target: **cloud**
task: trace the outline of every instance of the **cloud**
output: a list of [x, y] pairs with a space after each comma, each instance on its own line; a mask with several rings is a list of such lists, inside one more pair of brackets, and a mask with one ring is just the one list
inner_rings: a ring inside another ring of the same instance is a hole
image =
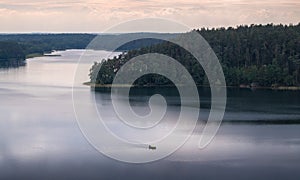
[[182, 22], [194, 28], [206, 27], [233, 26], [240, 24], [263, 23], [298, 23], [300, 20], [300, 2], [297, 0], [288, 0], [284, 1], [272, 0], [263, 0], [265, 1], [253, 0], [251, 1], [245, 0], [153, 0], [88, 0], [84, 1], [80, 0], [75, 1], [67, 0], [62, 1], [22, 0], [8, 1], [10, 0], [0, 0], [0, 16], [1, 26], [0, 31], [4, 32], [37, 31], [41, 32], [58, 31], [62, 32], [101, 31], [117, 23], [133, 19], [140, 18], [154, 17], [167, 18]]

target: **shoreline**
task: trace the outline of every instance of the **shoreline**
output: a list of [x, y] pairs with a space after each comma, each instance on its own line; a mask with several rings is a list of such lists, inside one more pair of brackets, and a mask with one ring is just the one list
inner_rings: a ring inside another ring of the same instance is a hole
[[[260, 89], [279, 90], [284, 91], [284, 90], [291, 91], [300, 91], [300, 87], [294, 86], [287, 86], [269, 87], [247, 87], [231, 86], [227, 86], [227, 88], [247, 89], [257, 90]], [[115, 87], [176, 87], [173, 85], [142, 85], [144, 86], [139, 85], [121, 84], [116, 84]], [[97, 84], [89, 82], [84, 82], [83, 85], [89, 86], [92, 88], [111, 88], [112, 86], [112, 84]], [[201, 85], [197, 85], [197, 87], [211, 87], [209, 86]], [[225, 86], [221, 86], [219, 87], [223, 87]]]
[[59, 57], [62, 55], [58, 55], [46, 54], [37, 53], [34, 53], [26, 55], [25, 59], [30, 59], [38, 57]]
[[[113, 86], [118, 87], [176, 87], [172, 85], [142, 85], [144, 86], [138, 85], [122, 84], [116, 84]], [[97, 84], [89, 82], [84, 82], [83, 85], [84, 85], [96, 88], [111, 88], [112, 86], [112, 84]]]

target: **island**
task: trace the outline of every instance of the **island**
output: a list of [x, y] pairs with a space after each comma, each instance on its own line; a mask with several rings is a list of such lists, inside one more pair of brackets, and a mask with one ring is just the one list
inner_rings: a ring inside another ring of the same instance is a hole
[[[203, 36], [210, 45], [216, 54], [222, 66], [228, 87], [255, 88], [264, 88], [294, 90], [299, 90], [300, 80], [300, 23], [297, 25], [276, 25], [272, 24], [262, 25], [243, 25], [235, 27], [221, 28], [205, 28], [192, 30]], [[175, 59], [183, 65], [189, 72], [198, 86], [208, 86], [208, 80], [201, 66], [192, 55], [182, 48], [177, 45], [167, 41], [160, 43], [131, 50], [111, 59], [105, 59], [99, 62], [95, 62], [90, 70], [90, 82], [85, 84], [96, 87], [110, 87], [116, 74], [122, 66], [132, 58], [147, 53], [158, 53], [167, 55]], [[134, 84], [136, 86], [167, 86], [173, 84], [168, 79], [156, 74], [150, 74], [137, 79]]]

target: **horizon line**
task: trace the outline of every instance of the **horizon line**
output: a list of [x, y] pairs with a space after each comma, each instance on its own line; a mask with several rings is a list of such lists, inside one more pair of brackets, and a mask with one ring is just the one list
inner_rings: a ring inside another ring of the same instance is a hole
[[[97, 35], [101, 34], [104, 35], [115, 34], [113, 35], [120, 34], [125, 34], [144, 33], [148, 33], [167, 34], [175, 34], [186, 33], [186, 31], [176, 31], [172, 32], [158, 31], [134, 31], [114, 32], [108, 32], [88, 31], [42, 31], [36, 31], [27, 32], [29, 31], [19, 32], [1, 32], [0, 30], [0, 34], [2, 35], [11, 34], [93, 34]], [[261, 25], [264, 26], [268, 25], [279, 26], [296, 26], [300, 25], [300, 21], [297, 23], [271, 23], [273, 22], [267, 23], [260, 23], [254, 24], [256, 23], [246, 24], [241, 24], [233, 26], [229, 25], [230, 26], [223, 26], [207, 27], [193, 28], [189, 31], [195, 30], [208, 29], [206, 30], [219, 29], [223, 28], [227, 29], [231, 28], [236, 29], [239, 27], [259, 26]]]

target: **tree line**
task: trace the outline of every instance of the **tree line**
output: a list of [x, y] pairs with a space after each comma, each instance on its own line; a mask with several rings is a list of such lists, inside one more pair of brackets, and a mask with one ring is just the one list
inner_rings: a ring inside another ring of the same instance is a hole
[[[171, 38], [176, 36], [176, 34], [160, 33], [136, 33], [114, 34], [81, 34], [73, 33], [75, 34], [68, 33], [63, 34], [0, 34], [0, 42], [10, 42], [17, 43], [20, 47], [25, 55], [32, 54], [41, 54], [53, 51], [54, 50], [79, 49], [85, 49], [93, 39], [97, 37], [98, 42], [97, 46], [87, 47], [95, 50], [106, 50], [113, 51], [111, 50], [125, 51], [160, 43], [160, 40], [147, 39], [140, 41], [132, 41], [134, 42], [124, 44], [120, 47], [116, 48], [117, 43], [129, 39], [136, 39], [137, 37], [141, 37], [145, 35], [155, 35], [164, 38]], [[12, 52], [9, 56], [13, 56]], [[4, 48], [2, 45], [0, 48]]]
[[[24, 61], [26, 57], [31, 57], [40, 56], [44, 54], [44, 53], [48, 53], [54, 50], [79, 49], [84, 49], [88, 48], [98, 50], [110, 50], [125, 51], [135, 49], [142, 47], [160, 43], [160, 40], [156, 40], [146, 39], [142, 41], [134, 41], [130, 43], [127, 43], [120, 47], [116, 48], [117, 44], [122, 41], [126, 41], [126, 39], [134, 39], [138, 37], [146, 34], [150, 36], [155, 33], [137, 33], [115, 34], [92, 34], [64, 33], [62, 34], [0, 34], [0, 61], [4, 63], [1, 64], [6, 64], [13, 61]], [[92, 40], [97, 37], [98, 45], [94, 47], [87, 47]], [[166, 37], [174, 37], [176, 34], [161, 33], [163, 34], [156, 34], [157, 36]]]
[[[210, 45], [219, 59], [223, 69], [226, 80], [227, 86], [235, 86], [256, 84], [260, 86], [270, 87], [271, 86], [300, 86], [300, 23], [297, 25], [275, 25], [271, 24], [263, 25], [245, 25], [232, 28], [214, 28], [210, 29], [206, 28], [198, 29], [193, 30], [201, 34]], [[124, 64], [132, 58], [136, 56], [148, 53], [160, 53], [172, 57], [182, 64], [191, 74], [197, 85], [207, 85], [208, 81], [202, 68], [199, 63], [195, 60], [193, 56], [177, 45], [167, 41], [129, 51], [111, 59], [102, 60], [101, 62], [95, 62], [90, 71], [91, 82], [98, 84], [111, 84], [115, 75]], [[154, 85], [168, 85], [172, 83], [165, 78], [155, 74], [151, 74], [138, 79], [135, 83], [141, 85], [151, 84]]]
[[22, 50], [25, 55], [34, 54], [42, 54], [47, 52], [51, 52], [53, 50], [79, 49], [84, 49], [88, 44], [96, 35], [92, 34], [4, 34], [0, 35], [0, 41], [5, 42], [11, 42], [18, 43]]
[[18, 43], [14, 42], [0, 42], [0, 68], [15, 67], [23, 66], [25, 65], [24, 58], [25, 60], [25, 55], [22, 49]]

